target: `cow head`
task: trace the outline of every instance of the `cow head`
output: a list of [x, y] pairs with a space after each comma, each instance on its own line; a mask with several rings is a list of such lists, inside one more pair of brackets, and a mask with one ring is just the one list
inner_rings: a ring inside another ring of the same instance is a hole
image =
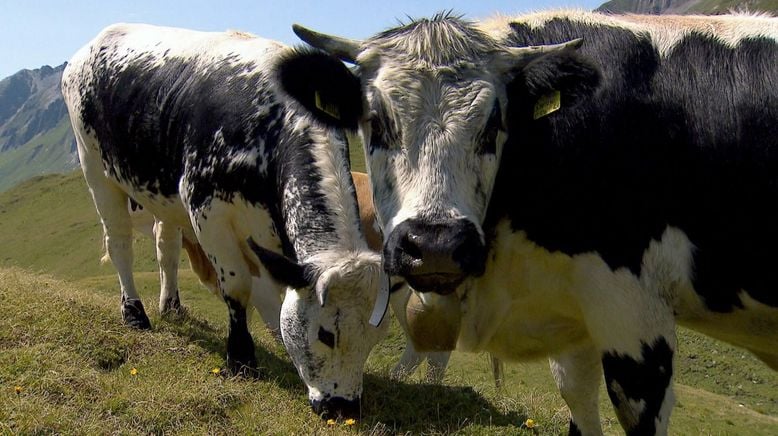
[[[474, 24], [444, 13], [431, 19], [420, 20], [384, 32], [362, 42], [321, 34], [296, 25], [294, 30], [304, 41], [342, 60], [356, 64], [358, 68], [347, 73], [359, 78], [358, 93], [352, 86], [329, 101], [314, 106], [313, 114], [328, 123], [328, 113], [347, 113], [333, 108], [365, 107], [359, 120], [340, 120], [341, 125], [357, 124], [360, 128], [373, 190], [376, 213], [383, 226], [385, 267], [390, 274], [403, 276], [414, 289], [424, 292], [450, 293], [467, 277], [481, 275], [484, 270], [487, 251], [482, 227], [507, 135], [521, 136], [521, 132], [509, 132], [506, 116], [509, 106], [524, 105], [536, 105], [533, 97], [557, 90], [566, 104], [596, 86], [599, 73], [575, 52], [580, 40], [550, 46], [514, 47], [504, 45], [477, 29]], [[312, 99], [293, 90], [289, 93], [299, 100]], [[309, 70], [309, 83], [316, 81], [317, 70]], [[508, 94], [519, 88], [522, 99]], [[321, 83], [321, 87], [331, 89], [333, 84]]]
[[280, 321], [283, 342], [298, 372], [308, 389], [310, 403], [316, 413], [324, 418], [347, 417], [358, 418], [360, 413], [360, 397], [362, 392], [364, 364], [372, 348], [385, 335], [387, 322], [381, 322], [377, 328], [369, 323], [372, 310], [381, 285], [381, 279], [386, 277], [381, 270], [381, 260], [378, 254], [368, 251], [349, 253], [324, 253], [307, 260], [305, 264], [299, 264], [262, 248], [248, 240], [249, 244], [267, 270], [278, 281], [288, 286], [282, 307]]

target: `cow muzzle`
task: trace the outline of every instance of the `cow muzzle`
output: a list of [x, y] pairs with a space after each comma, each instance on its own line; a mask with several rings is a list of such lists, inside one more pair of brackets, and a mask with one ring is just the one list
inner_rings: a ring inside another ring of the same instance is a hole
[[331, 397], [320, 400], [311, 400], [311, 406], [314, 412], [324, 420], [341, 418], [344, 419], [356, 419], [360, 418], [361, 411], [360, 398], [350, 400], [340, 397]]
[[420, 292], [432, 292], [444, 295], [452, 293], [463, 280], [469, 276], [478, 276], [483, 274], [486, 260], [486, 250], [476, 226], [469, 220], [461, 219], [430, 223], [415, 219], [410, 219], [400, 223], [392, 232], [384, 245], [384, 254], [385, 268], [389, 274], [402, 276], [412, 288]]

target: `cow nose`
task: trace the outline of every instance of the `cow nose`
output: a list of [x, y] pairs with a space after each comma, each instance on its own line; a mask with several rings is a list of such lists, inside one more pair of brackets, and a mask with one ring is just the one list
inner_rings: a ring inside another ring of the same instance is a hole
[[400, 223], [392, 232], [387, 241], [384, 249], [385, 265], [390, 274], [403, 276], [413, 288], [421, 292], [451, 293], [467, 276], [483, 274], [486, 257], [486, 251], [478, 231], [472, 222], [463, 219], [432, 223], [412, 219]]
[[311, 407], [315, 413], [325, 420], [342, 418], [347, 419], [351, 418], [356, 419], [360, 418], [361, 411], [360, 400], [358, 396], [356, 399], [350, 400], [340, 397], [332, 397], [319, 400], [311, 400]]

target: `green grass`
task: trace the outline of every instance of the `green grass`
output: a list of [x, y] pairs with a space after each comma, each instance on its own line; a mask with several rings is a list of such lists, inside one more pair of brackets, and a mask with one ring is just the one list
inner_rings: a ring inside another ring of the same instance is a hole
[[[227, 315], [223, 304], [198, 284], [191, 271], [184, 267], [181, 276], [181, 297], [189, 312], [183, 319], [160, 319], [156, 310], [158, 281], [151, 240], [139, 237], [135, 239], [137, 284], [155, 329], [150, 332], [131, 331], [119, 323], [117, 279], [111, 266], [99, 266], [101, 228], [80, 173], [39, 177], [0, 195], [0, 344], [0, 433], [112, 433], [397, 434], [532, 434], [519, 426], [528, 416], [539, 422], [538, 434], [566, 434], [567, 410], [543, 361], [507, 365], [505, 389], [498, 391], [493, 387], [486, 355], [454, 354], [443, 386], [425, 385], [418, 374], [406, 382], [393, 382], [386, 376], [401, 353], [405, 341], [395, 323], [388, 338], [375, 349], [368, 361], [362, 418], [355, 429], [339, 424], [332, 429], [315, 417], [307, 405], [305, 389], [281, 346], [275, 343], [256, 315], [251, 326], [264, 379], [246, 380], [213, 375], [210, 369], [223, 366]], [[681, 328], [676, 382], [678, 405], [672, 414], [671, 434], [778, 434], [778, 376], [746, 352]], [[606, 434], [622, 434], [603, 388], [599, 397]]]

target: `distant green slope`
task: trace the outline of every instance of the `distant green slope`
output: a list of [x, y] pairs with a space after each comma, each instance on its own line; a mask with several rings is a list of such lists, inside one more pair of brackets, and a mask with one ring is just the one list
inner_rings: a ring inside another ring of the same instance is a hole
[[54, 129], [49, 130], [18, 147], [0, 154], [0, 193], [21, 182], [37, 175], [70, 172], [79, 165], [75, 160], [76, 156], [72, 148], [72, 131], [68, 117], [63, 117]]
[[11, 76], [0, 80], [0, 192], [5, 190], [31, 177], [45, 174], [66, 172], [77, 168], [78, 164], [74, 138], [69, 124], [67, 112], [60, 89], [61, 76], [65, 66], [64, 64], [54, 68], [47, 66], [32, 70], [22, 70]]
[[[35, 177], [8, 191], [0, 193], [0, 266], [18, 266], [35, 271], [40, 271], [68, 278], [77, 278], [113, 274], [113, 268], [109, 265], [100, 265], [99, 260], [102, 255], [102, 227], [80, 171], [73, 171], [63, 175], [58, 174]], [[148, 239], [137, 236], [136, 241], [136, 266], [144, 271], [155, 271], [155, 258]]]

